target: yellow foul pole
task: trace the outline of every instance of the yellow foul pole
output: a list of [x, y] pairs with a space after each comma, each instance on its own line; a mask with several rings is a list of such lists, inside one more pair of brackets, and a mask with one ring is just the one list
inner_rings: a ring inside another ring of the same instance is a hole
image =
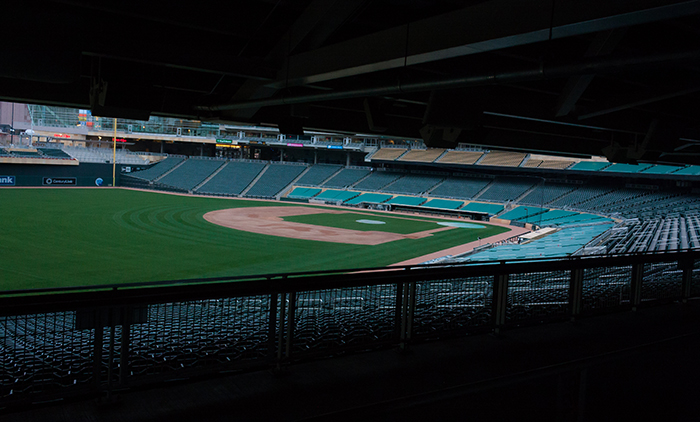
[[117, 125], [117, 118], [114, 118], [114, 126], [113, 147], [113, 162], [112, 187], [116, 186], [115, 185], [116, 167], [116, 147]]

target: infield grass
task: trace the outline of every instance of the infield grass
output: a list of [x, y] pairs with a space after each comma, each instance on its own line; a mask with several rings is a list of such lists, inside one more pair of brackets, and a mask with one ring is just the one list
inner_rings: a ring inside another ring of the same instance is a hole
[[206, 197], [192, 197], [119, 189], [89, 189], [67, 188], [35, 189], [10, 188], [0, 190], [0, 290], [99, 285], [104, 284], [306, 271], [384, 266], [455, 246], [503, 232], [505, 228], [494, 226], [476, 230], [463, 229], [443, 231], [422, 239], [405, 239], [374, 246], [342, 244], [285, 238], [240, 231], [215, 225], [204, 220], [203, 215], [212, 210], [258, 206], [286, 206], [285, 202], [237, 200]]
[[[440, 228], [435, 221], [416, 220], [409, 217], [389, 217], [385, 215], [371, 215], [356, 213], [320, 213], [316, 214], [311, 214], [283, 217], [283, 220], [300, 223], [362, 231], [377, 231], [401, 234], [409, 234], [434, 229]], [[382, 224], [370, 224], [357, 221], [368, 220], [377, 222]]]

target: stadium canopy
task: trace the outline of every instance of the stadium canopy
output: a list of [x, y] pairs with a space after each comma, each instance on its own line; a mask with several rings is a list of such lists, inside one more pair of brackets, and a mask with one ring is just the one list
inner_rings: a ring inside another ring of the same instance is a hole
[[67, 106], [92, 110], [93, 115], [142, 119], [155, 114], [225, 123], [234, 122], [279, 126], [281, 133], [296, 134], [313, 129], [424, 139], [428, 146], [455, 147], [460, 143], [533, 152], [555, 152], [579, 156], [604, 155], [612, 161], [633, 164], [640, 162], [697, 163], [700, 151], [696, 104], [700, 97], [697, 76], [700, 53], [700, 0], [464, 0], [244, 0], [224, 3], [207, 0], [191, 3], [105, 2], [40, 0], [5, 4], [1, 30], [5, 54], [0, 72], [0, 100]]

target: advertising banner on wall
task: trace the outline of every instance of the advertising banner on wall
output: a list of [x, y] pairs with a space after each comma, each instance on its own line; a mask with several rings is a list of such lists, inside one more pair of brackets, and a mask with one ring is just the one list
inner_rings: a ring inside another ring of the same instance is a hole
[[73, 177], [43, 177], [42, 182], [43, 185], [61, 186], [62, 185], [77, 185], [77, 178]]
[[14, 186], [16, 182], [16, 177], [14, 176], [0, 176], [0, 186]]

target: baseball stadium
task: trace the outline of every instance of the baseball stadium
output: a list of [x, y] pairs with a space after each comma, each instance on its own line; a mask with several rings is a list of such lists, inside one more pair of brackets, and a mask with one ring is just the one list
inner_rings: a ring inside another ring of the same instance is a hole
[[[623, 408], [630, 417], [685, 418], [696, 387], [700, 285], [700, 146], [696, 110], [698, 49], [674, 48], [699, 28], [697, 1], [598, 2], [597, 8], [504, 0], [441, 2], [250, 0], [240, 5], [244, 22], [232, 29], [225, 17], [196, 10], [131, 12], [77, 2], [40, 2], [56, 16], [101, 17], [104, 35], [66, 35], [80, 52], [57, 42], [46, 48], [65, 54], [29, 54], [0, 71], [0, 414], [8, 420], [299, 420], [525, 420], [616, 420]], [[213, 59], [223, 48], [203, 33], [227, 38], [228, 53]], [[114, 35], [134, 22], [134, 34]]]

